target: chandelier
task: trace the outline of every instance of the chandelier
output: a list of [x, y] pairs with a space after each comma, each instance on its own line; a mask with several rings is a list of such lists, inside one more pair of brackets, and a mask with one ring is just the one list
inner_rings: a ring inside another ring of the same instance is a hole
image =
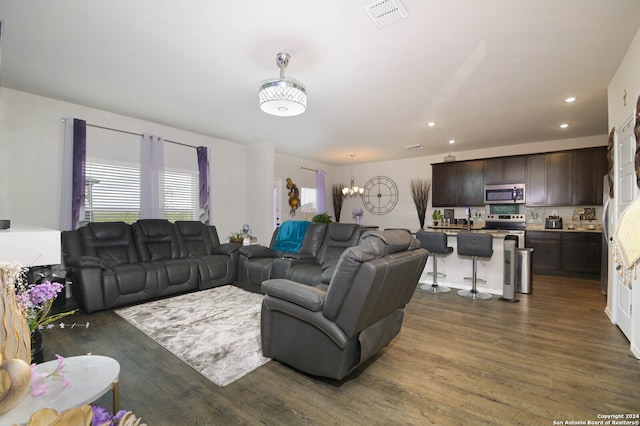
[[355, 155], [351, 153], [351, 174], [350, 185], [352, 185], [348, 188], [343, 188], [342, 191], [344, 197], [347, 197], [362, 196], [363, 192], [364, 192], [364, 188], [356, 186], [355, 186], [354, 182], [353, 169], [353, 162]]
[[305, 86], [301, 83], [291, 78], [285, 78], [284, 71], [289, 62], [290, 55], [282, 52], [276, 55], [276, 63], [280, 69], [280, 77], [275, 79], [270, 79], [263, 82], [260, 87], [259, 92], [259, 100], [260, 108], [265, 112], [272, 115], [281, 116], [293, 116], [301, 114], [306, 110], [307, 98]]

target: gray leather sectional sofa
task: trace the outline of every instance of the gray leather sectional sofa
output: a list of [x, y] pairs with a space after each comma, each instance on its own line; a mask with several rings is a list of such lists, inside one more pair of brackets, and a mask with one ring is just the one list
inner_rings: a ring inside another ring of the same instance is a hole
[[269, 247], [255, 246], [244, 246], [239, 249], [238, 286], [249, 291], [262, 293], [261, 283], [271, 278], [284, 278], [313, 286], [325, 286], [329, 283], [335, 267], [342, 253], [349, 247], [358, 245], [361, 236], [366, 229], [356, 224], [332, 223], [328, 225], [320, 223], [311, 223], [307, 228], [301, 247], [297, 253], [290, 253], [278, 252], [274, 248], [280, 227], [275, 230]]
[[205, 289], [233, 283], [236, 279], [238, 250], [242, 245], [235, 243], [220, 244], [216, 228], [194, 221], [170, 223], [166, 220], [145, 219], [130, 225], [123, 222], [91, 223], [76, 230], [61, 232], [63, 258], [73, 294], [81, 307], [89, 313], [184, 292]]

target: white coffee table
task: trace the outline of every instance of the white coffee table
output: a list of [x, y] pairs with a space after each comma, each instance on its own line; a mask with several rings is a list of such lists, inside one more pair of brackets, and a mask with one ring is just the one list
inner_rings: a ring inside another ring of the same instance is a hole
[[[62, 389], [63, 379], [54, 376], [47, 378], [45, 383], [49, 385], [47, 392], [39, 397], [32, 397], [30, 388], [27, 393], [14, 408], [0, 417], [0, 425], [26, 424], [33, 412], [46, 407], [62, 412], [68, 409], [90, 403], [102, 396], [111, 390], [113, 394], [113, 413], [117, 412], [119, 408], [119, 378], [120, 364], [109, 356], [89, 355], [64, 358], [64, 373], [72, 385]], [[38, 365], [38, 372], [47, 374], [53, 372], [57, 367], [59, 361], [53, 360]]]

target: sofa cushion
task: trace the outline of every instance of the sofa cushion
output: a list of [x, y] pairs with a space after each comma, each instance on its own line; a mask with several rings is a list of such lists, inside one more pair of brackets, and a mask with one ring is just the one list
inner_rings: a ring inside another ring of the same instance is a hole
[[204, 241], [198, 240], [192, 240], [190, 241], [185, 241], [185, 245], [188, 253], [190, 257], [196, 257], [210, 254]]
[[174, 225], [168, 221], [163, 219], [143, 219], [134, 223], [131, 227], [133, 232], [135, 243], [139, 256], [142, 261], [158, 261], [172, 259], [178, 259], [182, 257], [186, 257], [186, 250], [177, 237]]
[[323, 312], [326, 317], [332, 320], [335, 320], [349, 291], [355, 277], [358, 273], [362, 264], [378, 257], [372, 246], [357, 246], [346, 249], [335, 268], [335, 271], [331, 279], [327, 293], [327, 299], [325, 303]]
[[363, 234], [360, 240], [362, 244], [370, 245], [376, 253], [379, 258], [393, 253], [417, 248], [414, 243], [413, 247], [412, 244], [416, 239], [410, 234], [401, 230], [391, 230], [383, 232], [375, 231], [369, 231]]
[[122, 222], [108, 222], [104, 223], [92, 223], [78, 229], [83, 249], [82, 255], [90, 256], [102, 259], [108, 265], [112, 265], [138, 262], [138, 258], [136, 254], [130, 226]]
[[120, 264], [129, 263], [129, 255], [128, 251], [126, 247], [100, 247], [96, 248], [96, 252], [97, 256], [101, 259], [108, 265], [113, 265]]
[[167, 242], [160, 242], [158, 243], [148, 243], [147, 248], [149, 252], [151, 261], [159, 261], [172, 259], [171, 243]]

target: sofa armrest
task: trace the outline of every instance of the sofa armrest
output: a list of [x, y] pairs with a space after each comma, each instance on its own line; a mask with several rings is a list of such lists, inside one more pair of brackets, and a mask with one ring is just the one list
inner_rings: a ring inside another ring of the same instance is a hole
[[307, 253], [281, 253], [279, 257], [283, 259], [290, 260], [302, 261], [311, 260], [315, 261], [315, 258], [311, 255]]
[[243, 246], [239, 249], [239, 253], [244, 256], [248, 258], [272, 258], [276, 256], [274, 251], [271, 248], [263, 246], [256, 245], [254, 246]]
[[107, 262], [97, 257], [89, 256], [77, 256], [66, 259], [66, 266], [76, 268], [87, 268], [91, 267], [104, 269], [108, 266]]
[[314, 287], [302, 284], [292, 281], [284, 279], [271, 279], [263, 282], [261, 287], [263, 292], [267, 295], [290, 302], [297, 305], [314, 312], [318, 312], [323, 308], [326, 292]]
[[214, 247], [211, 254], [231, 255], [234, 252], [240, 249], [243, 246], [239, 243], [223, 243], [216, 247]]
[[282, 257], [278, 257], [274, 259], [272, 266], [271, 275], [272, 278], [286, 278], [290, 277], [289, 273], [292, 267], [299, 265], [310, 264], [315, 264], [315, 258], [307, 257], [302, 258]]

